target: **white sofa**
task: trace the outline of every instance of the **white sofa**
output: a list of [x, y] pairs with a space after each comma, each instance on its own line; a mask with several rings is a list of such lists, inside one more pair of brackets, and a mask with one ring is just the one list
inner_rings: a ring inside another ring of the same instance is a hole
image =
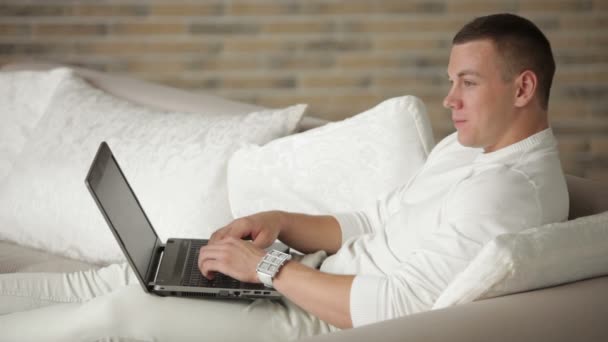
[[[305, 341], [329, 341], [338, 342], [369, 341], [376, 339], [383, 341], [414, 341], [437, 342], [441, 341], [462, 342], [486, 341], [503, 342], [518, 341], [522, 342], [545, 341], [608, 341], [608, 275], [552, 287], [503, 296], [412, 315], [405, 317], [328, 335], [307, 339]], [[600, 213], [608, 210], [608, 184], [593, 181], [573, 176], [567, 176], [571, 204], [569, 219]]]
[[[608, 275], [555, 287], [510, 295], [413, 315], [393, 320], [327, 335], [314, 337], [309, 341], [368, 341], [376, 339], [386, 341], [608, 341]], [[236, 111], [256, 110], [261, 107], [227, 100], [205, 94], [196, 94], [132, 79], [76, 68], [78, 74], [96, 86], [114, 95], [142, 104], [158, 108], [185, 111], [194, 111], [201, 106], [222, 108], [223, 112], [232, 109]], [[86, 263], [48, 254], [44, 252], [0, 241], [0, 272], [69, 271], [86, 269], [94, 266]], [[570, 219], [608, 211], [608, 185], [568, 175], [568, 185], [570, 193]], [[53, 66], [48, 64], [14, 64], [3, 66], [2, 70], [44, 70]], [[303, 130], [323, 124], [323, 120], [306, 117], [299, 129]]]

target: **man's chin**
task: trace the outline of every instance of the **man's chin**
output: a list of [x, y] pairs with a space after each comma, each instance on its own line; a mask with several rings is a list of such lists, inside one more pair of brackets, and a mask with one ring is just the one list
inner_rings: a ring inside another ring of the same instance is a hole
[[457, 139], [460, 144], [468, 147], [467, 142], [467, 140], [465, 136], [461, 131], [457, 130]]
[[458, 130], [457, 133], [457, 137], [458, 141], [462, 146], [474, 148], [478, 148], [480, 146], [477, 146], [471, 137]]

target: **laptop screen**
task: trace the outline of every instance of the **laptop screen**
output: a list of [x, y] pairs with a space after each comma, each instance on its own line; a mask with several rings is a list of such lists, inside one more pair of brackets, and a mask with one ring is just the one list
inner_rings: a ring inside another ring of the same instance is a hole
[[102, 143], [87, 177], [86, 181], [108, 223], [114, 231], [115, 236], [130, 259], [133, 267], [144, 283], [155, 248], [160, 242], [138, 201], [106, 143]]

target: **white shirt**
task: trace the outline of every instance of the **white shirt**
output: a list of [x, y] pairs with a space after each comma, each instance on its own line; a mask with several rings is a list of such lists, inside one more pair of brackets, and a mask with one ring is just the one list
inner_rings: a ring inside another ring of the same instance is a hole
[[434, 148], [421, 170], [406, 184], [388, 194], [367, 209], [355, 213], [335, 215], [342, 229], [342, 246], [338, 252], [326, 259], [320, 268], [324, 272], [355, 275], [350, 294], [350, 308], [353, 325], [358, 326], [428, 310], [454, 277], [464, 269], [486, 243], [501, 234], [517, 232], [527, 228], [567, 219], [569, 202], [565, 179], [558, 156], [556, 140], [550, 128], [495, 152], [486, 153], [481, 149], [463, 147], [457, 140], [457, 133], [448, 136]]

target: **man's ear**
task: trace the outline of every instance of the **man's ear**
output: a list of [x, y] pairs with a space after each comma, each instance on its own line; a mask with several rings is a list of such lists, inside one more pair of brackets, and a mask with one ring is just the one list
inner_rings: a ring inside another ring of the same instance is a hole
[[519, 75], [515, 81], [516, 90], [514, 103], [516, 107], [523, 107], [530, 103], [535, 96], [538, 84], [538, 80], [536, 75], [533, 71], [529, 70], [525, 70]]

